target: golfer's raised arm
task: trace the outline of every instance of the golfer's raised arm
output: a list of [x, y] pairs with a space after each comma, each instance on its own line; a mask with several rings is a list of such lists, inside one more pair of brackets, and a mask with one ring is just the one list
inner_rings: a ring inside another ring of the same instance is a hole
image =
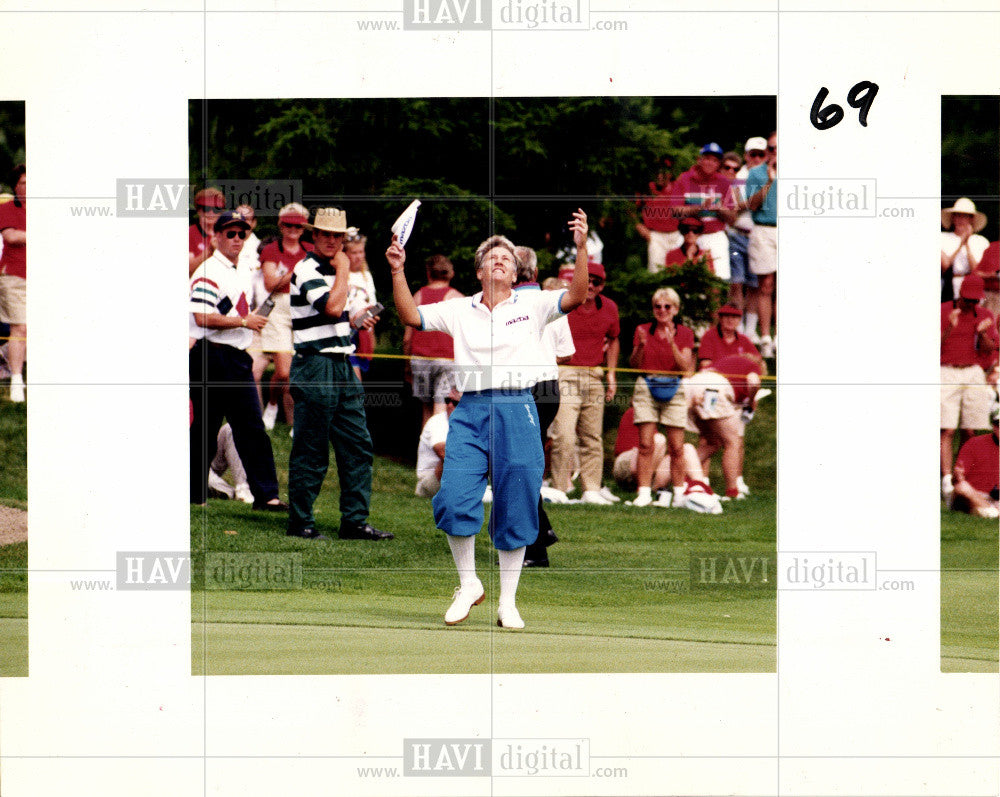
[[386, 252], [386, 257], [391, 269], [394, 302], [401, 321], [409, 327], [421, 328], [421, 317], [407, 283], [405, 273], [405, 250], [399, 244], [397, 238], [394, 234], [392, 243]]
[[589, 276], [588, 271], [588, 257], [587, 244], [588, 228], [586, 215], [581, 209], [577, 209], [569, 223], [569, 227], [573, 234], [574, 243], [576, 247], [576, 258], [573, 278], [566, 294], [562, 297], [561, 306], [563, 313], [568, 313], [582, 304], [586, 300]]

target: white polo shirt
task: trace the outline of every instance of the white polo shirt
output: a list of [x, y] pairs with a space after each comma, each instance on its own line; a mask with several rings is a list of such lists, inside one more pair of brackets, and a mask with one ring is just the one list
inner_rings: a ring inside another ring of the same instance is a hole
[[512, 291], [511, 296], [491, 311], [482, 303], [482, 291], [471, 297], [462, 297], [418, 307], [422, 330], [447, 332], [454, 338], [454, 359], [459, 390], [465, 392], [493, 389], [527, 389], [537, 382], [541, 366], [546, 365], [540, 358], [541, 341], [546, 324], [565, 315], [559, 306], [565, 291]]
[[[252, 275], [245, 263], [233, 264], [217, 250], [196, 269], [190, 281], [189, 311], [193, 325], [193, 313], [218, 313], [224, 316], [242, 318], [250, 313]], [[225, 329], [203, 328], [203, 337], [211, 342], [231, 346], [244, 351], [251, 343], [253, 338], [250, 328], [237, 327]]]
[[[559, 370], [556, 357], [568, 357], [576, 353], [567, 316], [563, 315], [546, 326], [540, 340], [538, 350], [525, 353], [524, 365], [537, 365], [535, 374], [532, 379], [531, 384], [538, 382], [555, 381], [559, 379]], [[518, 292], [537, 292], [542, 289], [536, 284], [529, 284], [514, 289]]]

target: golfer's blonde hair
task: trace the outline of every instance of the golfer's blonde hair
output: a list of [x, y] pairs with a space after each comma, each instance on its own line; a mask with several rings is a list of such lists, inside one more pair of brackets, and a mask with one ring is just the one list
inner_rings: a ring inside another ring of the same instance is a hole
[[487, 253], [494, 248], [500, 247], [509, 251], [513, 257], [516, 269], [520, 264], [520, 259], [518, 258], [515, 246], [507, 237], [500, 235], [494, 235], [482, 242], [476, 250], [474, 258], [474, 266], [477, 273], [480, 269]]

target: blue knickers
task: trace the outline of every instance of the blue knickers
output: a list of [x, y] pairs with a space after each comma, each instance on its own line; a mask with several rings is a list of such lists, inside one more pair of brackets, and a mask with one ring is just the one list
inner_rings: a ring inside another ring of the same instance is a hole
[[489, 475], [492, 479], [493, 497], [490, 520], [490, 534], [496, 549], [511, 550], [533, 543], [538, 535], [538, 503], [544, 468], [544, 460], [536, 408], [530, 391], [489, 390], [465, 393], [450, 417], [441, 487], [432, 500], [435, 522], [438, 528], [453, 536], [473, 536], [481, 529], [484, 515], [482, 499]]

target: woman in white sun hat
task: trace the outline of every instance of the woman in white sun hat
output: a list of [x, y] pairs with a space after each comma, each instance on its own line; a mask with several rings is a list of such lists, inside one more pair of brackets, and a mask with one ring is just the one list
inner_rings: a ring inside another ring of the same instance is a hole
[[990, 242], [983, 236], [978, 234], [986, 225], [988, 219], [984, 213], [977, 211], [974, 203], [965, 196], [957, 200], [952, 207], [941, 210], [941, 222], [943, 228], [941, 246], [942, 302], [951, 301], [957, 296], [964, 276], [975, 270], [978, 266]]

